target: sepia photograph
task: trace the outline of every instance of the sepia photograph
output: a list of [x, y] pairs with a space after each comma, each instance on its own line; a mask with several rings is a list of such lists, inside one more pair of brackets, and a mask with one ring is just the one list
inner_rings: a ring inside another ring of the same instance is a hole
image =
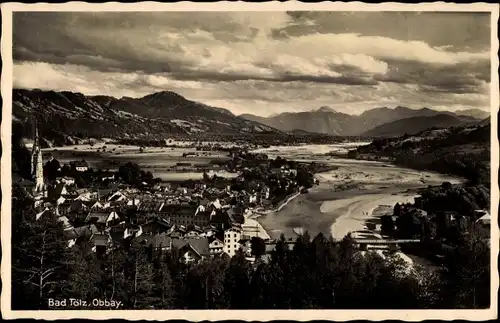
[[467, 5], [339, 4], [269, 3], [155, 4], [2, 4], [2, 263], [2, 317], [7, 318], [183, 318], [192, 320], [237, 318], [310, 320], [315, 319], [493, 319], [497, 317], [498, 191], [498, 6], [486, 4]]

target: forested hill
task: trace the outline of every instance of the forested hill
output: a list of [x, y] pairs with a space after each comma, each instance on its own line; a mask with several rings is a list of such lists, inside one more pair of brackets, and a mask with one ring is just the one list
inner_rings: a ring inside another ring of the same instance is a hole
[[486, 124], [479, 124], [474, 126], [427, 130], [411, 136], [407, 135], [395, 138], [374, 140], [370, 145], [360, 147], [355, 151], [350, 153], [350, 157], [363, 158], [372, 158], [389, 157], [397, 164], [408, 167], [435, 171], [464, 177], [474, 183], [490, 183], [491, 146], [490, 129], [490, 122]]
[[442, 128], [455, 126], [460, 126], [477, 123], [477, 119], [470, 117], [460, 116], [456, 116], [445, 114], [438, 114], [440, 115], [428, 116], [419, 116], [398, 120], [378, 126], [362, 134], [368, 137], [396, 137], [405, 134], [413, 134], [421, 132], [431, 128]]
[[42, 137], [46, 139], [47, 144], [61, 145], [78, 143], [79, 139], [92, 137], [97, 138], [131, 139], [150, 139], [161, 140], [173, 135], [194, 136], [202, 136], [210, 134], [244, 134], [248, 135], [268, 133], [277, 134], [281, 132], [268, 126], [236, 116], [227, 110], [210, 106], [189, 100], [174, 92], [166, 91], [151, 94], [141, 98], [117, 98], [102, 96], [87, 96], [80, 93], [34, 90], [14, 89], [12, 106], [13, 122], [21, 126], [21, 131], [24, 137], [32, 137], [31, 128], [27, 123], [29, 117], [37, 119]]

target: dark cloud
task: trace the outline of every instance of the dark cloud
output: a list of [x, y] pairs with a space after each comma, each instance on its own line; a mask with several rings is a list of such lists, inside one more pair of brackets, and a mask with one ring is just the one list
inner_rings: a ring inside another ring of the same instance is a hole
[[[13, 15], [13, 56], [15, 63], [22, 67], [16, 78], [19, 85], [37, 87], [36, 81], [46, 87], [63, 88], [69, 86], [94, 93], [98, 90], [130, 93], [163, 90], [170, 87], [184, 93], [209, 97], [223, 95], [217, 102], [233, 97], [238, 100], [254, 98], [274, 102], [296, 99], [305, 100], [335, 100], [339, 102], [377, 102], [389, 97], [391, 101], [441, 103], [449, 105], [458, 98], [468, 104], [484, 104], [490, 80], [490, 62], [484, 54], [490, 47], [489, 13], [399, 12], [271, 12], [267, 13], [223, 12], [125, 12], [120, 13], [90, 12], [85, 13], [19, 12]], [[35, 79], [29, 72], [30, 67], [47, 72], [49, 76], [38, 75]], [[245, 95], [250, 83], [254, 85], [251, 95]], [[298, 95], [296, 91], [309, 92]]]
[[406, 41], [422, 41], [436, 47], [451, 45], [454, 50], [490, 50], [490, 14], [485, 12], [334, 12], [310, 11], [308, 12], [291, 12], [287, 13], [299, 24], [309, 22], [315, 23], [300, 29], [294, 24], [277, 30], [275, 34], [282, 32], [293, 37], [315, 32], [324, 33], [357, 33], [367, 36], [373, 36], [386, 37]]
[[292, 82], [296, 81], [348, 85], [375, 85], [379, 82], [370, 78], [359, 76], [342, 76], [338, 77], [309, 75], [296, 75], [290, 74], [278, 75], [275, 77], [270, 77], [244, 74], [232, 73], [209, 72], [197, 71], [183, 71], [170, 73], [172, 77], [178, 80], [195, 80], [199, 81], [201, 80], [211, 82], [226, 81], [240, 81], [249, 80], [275, 82]]
[[386, 75], [380, 75], [375, 77], [378, 81], [405, 84], [413, 84], [420, 85], [423, 91], [458, 93], [480, 93], [484, 92], [484, 84], [490, 81], [489, 70], [490, 72], [490, 66], [489, 62], [485, 61], [478, 63], [462, 63], [454, 65], [423, 64], [418, 62], [396, 61], [389, 61], [391, 68]]

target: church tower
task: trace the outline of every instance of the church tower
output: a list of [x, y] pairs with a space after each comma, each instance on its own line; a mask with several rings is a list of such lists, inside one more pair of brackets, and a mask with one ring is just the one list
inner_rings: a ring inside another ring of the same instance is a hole
[[34, 140], [32, 149], [31, 164], [31, 170], [32, 178], [35, 182], [35, 186], [32, 194], [36, 197], [46, 197], [46, 187], [44, 178], [43, 173], [43, 165], [42, 152], [40, 146], [38, 128], [35, 120], [34, 127]]

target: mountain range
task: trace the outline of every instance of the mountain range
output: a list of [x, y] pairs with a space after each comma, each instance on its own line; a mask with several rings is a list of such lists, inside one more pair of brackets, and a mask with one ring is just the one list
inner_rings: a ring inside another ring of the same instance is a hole
[[24, 137], [31, 137], [31, 122], [27, 122], [29, 118], [36, 118], [41, 134], [47, 140], [46, 145], [64, 145], [78, 143], [80, 139], [89, 138], [140, 139], [161, 140], [171, 136], [188, 136], [195, 139], [206, 138], [210, 135], [295, 135], [322, 134], [338, 136], [395, 136], [415, 132], [434, 127], [445, 127], [472, 124], [489, 117], [489, 113], [476, 109], [465, 110], [454, 113], [437, 111], [426, 108], [417, 110], [401, 107], [393, 109], [385, 108], [377, 108], [366, 111], [358, 116], [338, 112], [326, 106], [313, 111], [293, 113], [284, 113], [265, 118], [252, 115], [243, 115], [237, 116], [228, 110], [189, 100], [178, 94], [170, 91], [164, 91], [137, 98], [124, 97], [118, 98], [102, 95], [92, 96], [66, 91], [58, 92], [54, 91], [13, 89], [13, 126], [19, 128]]
[[285, 132], [300, 130], [342, 136], [395, 136], [417, 132], [434, 127], [445, 127], [472, 124], [489, 117], [489, 113], [478, 109], [463, 110], [455, 112], [433, 110], [428, 108], [414, 109], [399, 106], [394, 109], [385, 107], [368, 110], [359, 115], [352, 115], [338, 112], [328, 107], [324, 106], [316, 110], [292, 113], [288, 112], [266, 118], [248, 114], [241, 115], [241, 117], [270, 126]]
[[166, 91], [155, 93], [139, 98], [116, 98], [109, 96], [87, 96], [80, 93], [17, 89], [13, 90], [13, 105], [12, 110], [14, 126], [21, 128], [24, 137], [31, 137], [31, 128], [32, 122], [27, 122], [29, 118], [36, 118], [43, 138], [57, 145], [73, 144], [84, 138], [147, 139], [161, 140], [173, 135], [189, 135], [193, 137], [209, 134], [280, 134], [281, 132], [268, 126], [236, 116], [228, 110], [210, 106], [197, 102], [189, 100], [174, 92]]

